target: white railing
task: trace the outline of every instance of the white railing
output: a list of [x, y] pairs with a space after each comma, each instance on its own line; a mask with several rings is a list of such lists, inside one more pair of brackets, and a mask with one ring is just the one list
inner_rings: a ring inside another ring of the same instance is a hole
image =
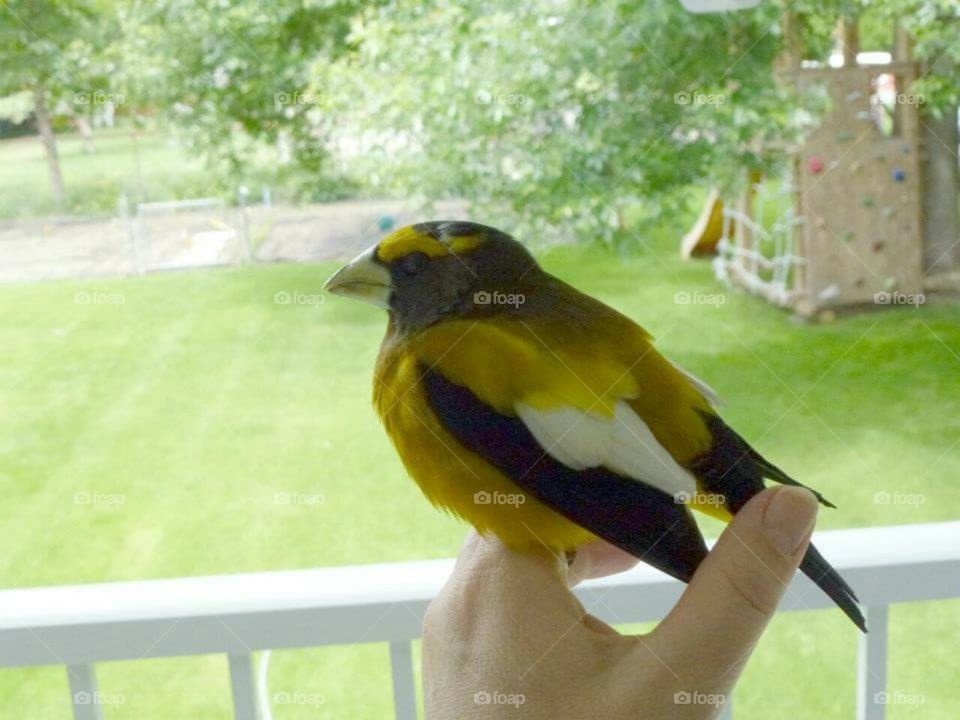
[[[417, 696], [411, 659], [411, 642], [420, 637], [423, 613], [450, 573], [453, 561], [442, 560], [392, 564], [0, 591], [0, 668], [60, 664], [67, 668], [76, 720], [98, 720], [101, 716], [98, 698], [110, 696], [98, 690], [94, 668], [96, 662], [217, 653], [227, 655], [235, 719], [254, 720], [259, 716], [251, 656], [258, 650], [359, 643], [389, 643], [396, 717], [405, 720], [417, 718]], [[817, 544], [858, 593], [865, 607], [870, 633], [859, 638], [857, 720], [884, 719], [882, 695], [886, 690], [888, 605], [895, 603], [960, 597], [960, 522], [950, 522], [822, 532], [815, 535]], [[683, 585], [645, 565], [620, 575], [586, 583], [576, 590], [588, 611], [613, 624], [653, 621], [663, 617], [680, 595]], [[779, 609], [786, 611], [828, 608], [833, 604], [803, 576], [796, 576]]]

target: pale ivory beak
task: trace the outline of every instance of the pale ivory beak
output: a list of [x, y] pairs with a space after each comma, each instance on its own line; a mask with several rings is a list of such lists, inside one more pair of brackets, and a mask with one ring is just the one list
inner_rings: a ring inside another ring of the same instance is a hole
[[384, 309], [389, 309], [389, 300], [392, 289], [390, 272], [386, 268], [375, 260], [376, 245], [363, 252], [334, 274], [324, 285], [324, 290], [339, 295], [359, 300]]

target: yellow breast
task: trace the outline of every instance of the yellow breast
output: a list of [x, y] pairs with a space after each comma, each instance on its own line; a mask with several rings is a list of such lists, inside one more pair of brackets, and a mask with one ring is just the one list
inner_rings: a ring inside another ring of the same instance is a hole
[[422, 370], [418, 356], [405, 347], [388, 343], [382, 347], [375, 374], [374, 404], [405, 467], [431, 503], [469, 522], [482, 533], [492, 532], [512, 548], [523, 549], [542, 545], [559, 550], [570, 549], [596, 539], [592, 534], [564, 518], [521, 490], [481, 457], [463, 448], [444, 428], [429, 406], [421, 381]]

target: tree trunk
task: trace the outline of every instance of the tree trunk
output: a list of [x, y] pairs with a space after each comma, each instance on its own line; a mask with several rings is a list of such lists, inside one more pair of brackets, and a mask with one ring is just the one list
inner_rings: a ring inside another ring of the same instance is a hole
[[81, 137], [84, 152], [88, 154], [95, 154], [95, 147], [93, 139], [93, 133], [91, 125], [87, 117], [80, 115], [74, 118], [74, 123]]
[[53, 198], [58, 209], [62, 209], [65, 205], [65, 189], [61, 171], [56, 141], [46, 97], [46, 88], [44, 83], [40, 82], [34, 88], [35, 115], [40, 139], [45, 148]]
[[924, 273], [951, 271], [960, 267], [960, 223], [960, 168], [956, 154], [958, 146], [957, 106], [946, 108], [939, 119], [928, 113], [921, 115], [925, 160], [923, 168], [923, 209]]

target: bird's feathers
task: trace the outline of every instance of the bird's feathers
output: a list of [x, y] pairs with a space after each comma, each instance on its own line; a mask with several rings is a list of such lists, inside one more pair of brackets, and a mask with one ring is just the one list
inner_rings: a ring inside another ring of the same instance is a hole
[[[561, 515], [678, 579], [689, 581], [707, 551], [701, 535], [686, 506], [675, 501], [674, 497], [649, 485], [626, 478], [606, 468], [594, 467], [576, 470], [549, 455], [520, 418], [501, 415], [484, 403], [466, 387], [453, 383], [436, 370], [426, 369], [423, 376], [428, 403], [442, 423], [464, 448], [482, 457], [520, 488]], [[510, 521], [510, 509], [499, 508], [499, 513]]]
[[637, 396], [639, 386], [625, 363], [615, 355], [606, 357], [589, 351], [574, 352], [575, 347], [554, 345], [548, 333], [536, 331], [525, 319], [490, 319], [481, 321], [469, 320], [448, 321], [429, 328], [408, 341], [407, 348], [429, 367], [439, 368], [450, 380], [468, 385], [484, 401], [502, 413], [513, 414], [515, 405], [523, 403], [542, 410], [565, 406], [612, 417], [618, 399]]
[[[702, 456], [692, 466], [707, 491], [724, 496], [726, 506], [734, 514], [752, 497], [764, 487], [763, 481], [764, 477], [792, 485], [801, 485], [767, 461], [742, 438], [717, 416], [707, 417], [713, 439], [711, 450]], [[865, 620], [857, 605], [857, 600], [851, 588], [823, 557], [815, 546], [810, 544], [799, 568], [826, 593], [861, 630], [866, 631]], [[832, 507], [819, 493], [812, 491], [821, 503]]]
[[388, 263], [416, 252], [421, 252], [432, 258], [466, 252], [478, 246], [481, 242], [481, 238], [476, 235], [470, 235], [465, 228], [463, 234], [456, 234], [446, 237], [443, 241], [430, 232], [424, 232], [420, 226], [410, 226], [401, 229], [392, 234], [377, 245], [377, 256], [382, 261]]
[[436, 506], [471, 523], [481, 532], [494, 532], [509, 546], [520, 549], [544, 545], [555, 548], [572, 548], [595, 539], [594, 534], [566, 518], [526, 493], [482, 456], [466, 449], [441, 421], [427, 399], [424, 384], [424, 364], [403, 347], [385, 345], [378, 359], [374, 389], [374, 403], [402, 462], [427, 499]]
[[[723, 493], [732, 512], [736, 512], [757, 492], [763, 489], [763, 479], [767, 478], [783, 484], [806, 487], [792, 478], [766, 459], [718, 416], [714, 414], [705, 414], [704, 418], [712, 438], [710, 450], [695, 459], [691, 466], [708, 492]], [[828, 507], [836, 507], [816, 491], [808, 487], [820, 503]]]
[[[379, 244], [378, 261], [392, 263], [391, 321], [377, 363], [374, 401], [405, 466], [432, 503], [471, 522], [480, 532], [493, 531], [511, 547], [543, 545], [557, 549], [573, 548], [600, 537], [687, 582], [707, 552], [690, 511], [691, 506], [727, 520], [764, 486], [764, 478], [788, 484], [799, 484], [759, 454], [715, 414], [719, 400], [711, 387], [657, 353], [648, 334], [627, 317], [543, 272], [529, 254], [509, 236], [487, 227], [437, 222], [400, 230]], [[800, 567], [863, 629], [863, 620], [850, 587], [811, 545]], [[458, 279], [456, 301], [424, 315], [422, 305], [437, 304], [429, 282], [447, 282], [452, 267]], [[410, 279], [400, 264], [409, 252], [430, 256], [432, 272]], [[492, 307], [490, 291], [498, 292], [512, 307]], [[677, 499], [700, 494], [719, 500], [682, 502]]]
[[[546, 411], [567, 408], [612, 418], [619, 402], [626, 402], [666, 451], [681, 465], [710, 448], [710, 436], [701, 412], [712, 412], [709, 400], [697, 386], [654, 348], [646, 332], [627, 318], [563, 284], [551, 294], [552, 300], [527, 298], [526, 312], [520, 316], [442, 322], [403, 342], [405, 349], [455, 382], [468, 386], [479, 398], [502, 414], [514, 415], [519, 404]], [[549, 304], [549, 308], [532, 308], [533, 303]]]
[[680, 466], [660, 444], [646, 425], [625, 401], [621, 400], [616, 403], [613, 416], [607, 417], [562, 406], [551, 410], [540, 410], [520, 403], [515, 408], [518, 416], [546, 453], [573, 470], [581, 470], [603, 467], [626, 478], [645, 483], [672, 496], [692, 496], [696, 490], [696, 480], [690, 472]]
[[[472, 499], [477, 492], [517, 493], [519, 488], [476, 454], [462, 451], [463, 445], [438, 418], [424, 395], [423, 374], [428, 367], [452, 383], [469, 389], [472, 395], [498, 415], [522, 423], [517, 414], [521, 408], [532, 428], [524, 427], [537, 446], [539, 455], [566, 451], [570, 469], [590, 466], [624, 473], [620, 479], [635, 483], [650, 472], [642, 493], [661, 487], [672, 505], [674, 492], [690, 491], [692, 482], [674, 458], [697, 455], [709, 442], [709, 433], [695, 407], [710, 407], [689, 381], [651, 347], [647, 334], [621, 315], [624, 334], [619, 337], [596, 325], [555, 328], [543, 327], [537, 318], [492, 318], [484, 321], [460, 320], [436, 324], [410, 338], [386, 338], [378, 362], [374, 399], [386, 428], [408, 470], [431, 501], [482, 528], [493, 529], [507, 542], [520, 546], [543, 542], [559, 547], [573, 547], [593, 536], [588, 524], [587, 531], [541, 506], [535, 495], [518, 510], [504, 513], [503, 508], [478, 506]], [[590, 449], [576, 442], [583, 428], [575, 427], [563, 438], [565, 427], [546, 421], [555, 413], [569, 413], [606, 432], [604, 458], [592, 458]], [[681, 415], [689, 421], [685, 430], [670, 427]], [[639, 378], [644, 378], [645, 390], [642, 394]], [[649, 424], [640, 412], [649, 413]]]

